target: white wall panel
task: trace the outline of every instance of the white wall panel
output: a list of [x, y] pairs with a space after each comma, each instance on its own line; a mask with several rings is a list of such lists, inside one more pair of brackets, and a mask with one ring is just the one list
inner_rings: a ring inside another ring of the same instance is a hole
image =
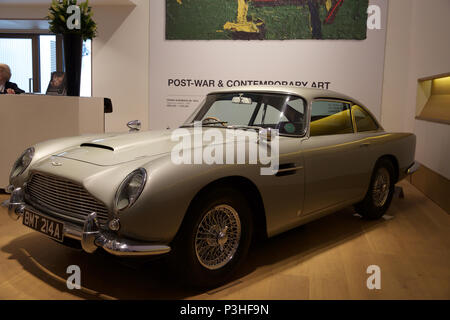
[[387, 2], [383, 0], [370, 0], [371, 4], [379, 5], [381, 9], [382, 30], [368, 30], [367, 39], [363, 41], [349, 40], [319, 40], [247, 41], [216, 40], [210, 41], [165, 41], [165, 1], [160, 1], [150, 1], [150, 45], [149, 78], [150, 89], [149, 96], [149, 123], [151, 129], [172, 128], [182, 123], [193, 110], [195, 103], [186, 108], [167, 106], [167, 98], [185, 97], [192, 96], [196, 98], [216, 89], [205, 87], [177, 88], [168, 86], [168, 79], [202, 79], [218, 81], [231, 79], [244, 80], [277, 80], [319, 82], [331, 82], [330, 89], [353, 96], [362, 102], [379, 118], [381, 114], [381, 104], [385, 41], [387, 13]]

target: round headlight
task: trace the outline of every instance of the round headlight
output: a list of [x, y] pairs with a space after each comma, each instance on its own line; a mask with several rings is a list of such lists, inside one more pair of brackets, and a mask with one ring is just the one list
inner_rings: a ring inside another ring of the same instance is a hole
[[26, 150], [16, 161], [13, 166], [12, 170], [10, 174], [10, 180], [15, 178], [21, 175], [28, 167], [32, 161], [35, 151], [36, 150], [32, 147]]
[[136, 201], [142, 192], [145, 186], [147, 179], [147, 173], [145, 169], [141, 168], [136, 170], [129, 174], [121, 184], [116, 194], [115, 202], [115, 206], [117, 211], [122, 211], [126, 209], [131, 207]]

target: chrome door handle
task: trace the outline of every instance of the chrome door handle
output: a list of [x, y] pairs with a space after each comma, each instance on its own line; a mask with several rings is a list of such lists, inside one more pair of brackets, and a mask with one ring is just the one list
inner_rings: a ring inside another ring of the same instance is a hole
[[370, 145], [370, 143], [363, 143], [359, 146], [362, 147], [369, 147]]

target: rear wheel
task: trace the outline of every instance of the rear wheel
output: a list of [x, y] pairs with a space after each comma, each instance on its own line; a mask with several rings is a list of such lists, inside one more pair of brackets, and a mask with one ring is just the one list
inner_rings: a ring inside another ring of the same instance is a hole
[[188, 213], [179, 235], [174, 244], [174, 251], [173, 262], [182, 280], [196, 287], [213, 287], [218, 286], [228, 281], [244, 260], [248, 252], [253, 232], [253, 226], [250, 207], [245, 198], [238, 192], [231, 188], [221, 187], [205, 193], [195, 201]]
[[368, 219], [379, 219], [386, 213], [391, 203], [395, 189], [394, 172], [394, 167], [391, 161], [382, 158], [377, 164], [372, 175], [369, 189], [363, 201], [359, 203], [355, 206], [358, 213]]

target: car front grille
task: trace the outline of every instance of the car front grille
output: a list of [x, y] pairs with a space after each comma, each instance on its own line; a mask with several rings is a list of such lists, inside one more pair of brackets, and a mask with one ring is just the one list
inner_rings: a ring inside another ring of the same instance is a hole
[[108, 219], [108, 209], [103, 203], [96, 199], [85, 190], [83, 186], [61, 178], [35, 173], [26, 186], [26, 196], [29, 203], [38, 209], [55, 216], [79, 224], [83, 224], [89, 214], [96, 212], [98, 219], [101, 224], [105, 224]]

